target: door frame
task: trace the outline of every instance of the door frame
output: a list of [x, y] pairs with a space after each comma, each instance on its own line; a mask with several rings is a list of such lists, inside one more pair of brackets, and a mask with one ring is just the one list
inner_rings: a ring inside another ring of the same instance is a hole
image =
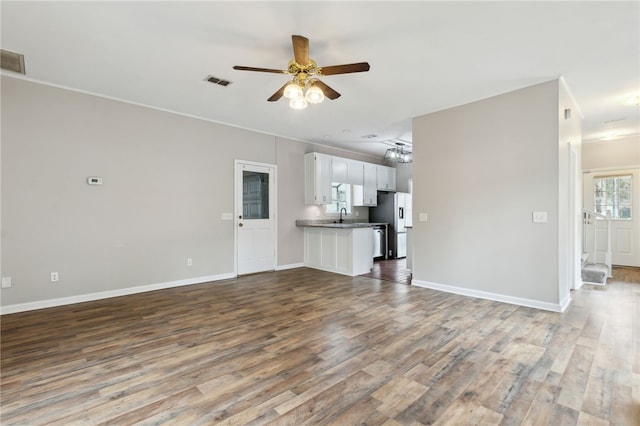
[[582, 191], [581, 187], [582, 183], [582, 175], [578, 169], [578, 154], [573, 143], [568, 142], [568, 187], [569, 192], [568, 197], [568, 210], [569, 214], [568, 233], [569, 248], [568, 252], [569, 260], [568, 275], [569, 285], [569, 289], [577, 290], [582, 286], [581, 271], [582, 234], [581, 230], [582, 224]]
[[277, 270], [278, 254], [278, 241], [277, 210], [278, 206], [277, 185], [277, 165], [273, 164], [236, 159], [235, 158], [233, 171], [234, 177], [234, 218], [233, 222], [234, 226], [234, 276], [238, 276], [238, 251], [239, 247], [238, 240], [239, 216], [242, 213], [237, 210], [241, 200], [238, 198], [241, 191], [242, 180], [238, 180], [238, 165], [244, 165], [271, 168], [273, 169], [273, 198], [274, 202], [270, 203], [270, 207], [273, 211], [273, 228], [274, 236], [273, 241], [274, 259], [273, 270]]

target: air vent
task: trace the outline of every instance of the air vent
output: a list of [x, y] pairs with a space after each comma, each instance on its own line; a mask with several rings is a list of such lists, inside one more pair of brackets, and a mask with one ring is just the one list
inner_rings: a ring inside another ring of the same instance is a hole
[[626, 117], [622, 117], [620, 118], [616, 118], [608, 120], [601, 122], [604, 124], [609, 124], [624, 121], [626, 120]]
[[25, 74], [24, 55], [2, 49], [0, 57], [1, 68], [7, 70], [23, 74]]
[[369, 134], [361, 136], [361, 138], [366, 139], [373, 139], [379, 137], [379, 135], [375, 134]]
[[211, 83], [212, 83], [223, 86], [227, 86], [232, 83], [231, 82], [227, 80], [222, 79], [212, 76], [208, 76], [206, 80]]

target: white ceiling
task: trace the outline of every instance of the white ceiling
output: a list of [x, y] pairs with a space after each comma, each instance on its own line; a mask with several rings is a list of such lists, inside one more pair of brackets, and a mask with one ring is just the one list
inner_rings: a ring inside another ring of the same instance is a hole
[[[381, 155], [387, 147], [385, 141], [401, 139], [411, 141], [411, 118], [564, 76], [584, 115], [583, 139], [594, 140], [613, 130], [622, 135], [639, 133], [639, 107], [624, 102], [640, 90], [640, 2], [392, 2], [280, 2], [209, 1], [191, 2], [146, 1], [132, 2], [1, 1], [2, 48], [25, 54], [26, 78], [272, 134]], [[321, 66], [367, 61], [371, 64], [370, 72], [322, 77], [323, 81], [343, 95], [298, 112], [289, 108], [284, 98], [274, 103], [266, 100], [288, 80], [286, 75], [232, 70], [233, 65], [285, 69], [292, 56], [291, 34], [302, 34], [310, 39], [310, 56]], [[225, 88], [205, 81], [208, 74], [233, 82]]]

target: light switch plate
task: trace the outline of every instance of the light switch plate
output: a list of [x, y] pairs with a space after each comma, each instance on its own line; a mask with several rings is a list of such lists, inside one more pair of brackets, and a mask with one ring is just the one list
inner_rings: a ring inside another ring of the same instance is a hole
[[532, 215], [532, 219], [534, 223], [547, 223], [547, 212], [541, 211], [543, 212], [537, 211], [539, 212], [533, 212]]
[[427, 222], [428, 220], [428, 214], [426, 213], [420, 213], [419, 216], [419, 221], [422, 222]]
[[12, 286], [11, 277], [2, 277], [1, 284], [1, 288], [9, 288]]

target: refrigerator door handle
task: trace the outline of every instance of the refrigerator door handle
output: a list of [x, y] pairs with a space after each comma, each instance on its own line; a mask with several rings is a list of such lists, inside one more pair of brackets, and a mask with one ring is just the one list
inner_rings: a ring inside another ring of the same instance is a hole
[[399, 207], [399, 217], [400, 219], [404, 219], [404, 209], [403, 207]]

